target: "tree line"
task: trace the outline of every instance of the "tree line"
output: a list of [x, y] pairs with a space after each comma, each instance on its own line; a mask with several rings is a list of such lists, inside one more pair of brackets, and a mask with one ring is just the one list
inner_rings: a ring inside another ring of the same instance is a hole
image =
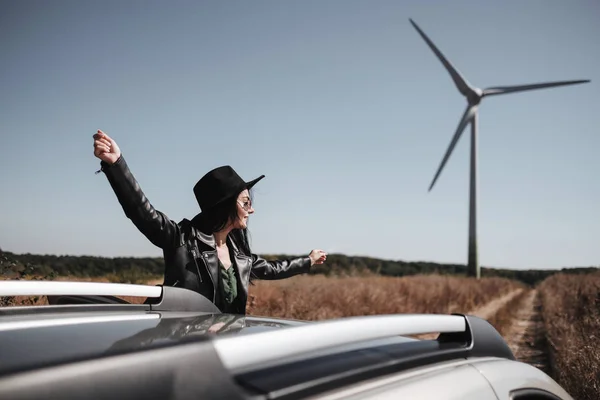
[[[0, 250], [0, 273], [5, 279], [22, 278], [27, 276], [48, 279], [53, 279], [59, 276], [68, 276], [94, 278], [99, 277], [108, 277], [110, 281], [119, 282], [140, 283], [148, 280], [162, 277], [164, 273], [164, 262], [162, 258], [144, 257], [117, 257], [79, 256], [59, 255], [17, 254]], [[419, 261], [386, 260], [361, 256], [349, 256], [341, 254], [329, 254], [326, 264], [313, 266], [310, 274], [337, 275], [349, 275], [372, 274], [397, 277], [420, 274], [433, 274], [467, 276], [466, 264], [439, 263]], [[481, 277], [497, 276], [516, 280], [533, 285], [556, 273], [578, 274], [598, 271], [599, 267], [588, 267], [539, 270], [535, 269], [523, 270], [481, 267]], [[273, 254], [263, 255], [266, 259], [289, 258], [298, 255]]]

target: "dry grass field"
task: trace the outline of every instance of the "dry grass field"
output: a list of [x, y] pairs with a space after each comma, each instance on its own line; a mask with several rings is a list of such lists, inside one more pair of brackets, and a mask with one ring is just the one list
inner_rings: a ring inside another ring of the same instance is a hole
[[397, 313], [437, 313], [468, 312], [503, 294], [524, 287], [518, 282], [501, 278], [484, 278], [479, 281], [472, 278], [432, 275], [426, 275], [403, 277], [383, 277], [374, 275], [361, 277], [345, 277], [299, 276], [284, 280], [272, 281], [255, 281], [255, 285], [250, 287], [248, 313], [254, 315], [310, 320], [320, 320], [350, 316]]
[[556, 380], [576, 399], [600, 399], [600, 273], [585, 275], [566, 275], [560, 274], [552, 276], [540, 284], [539, 289], [542, 301], [542, 315], [546, 332], [550, 364]]

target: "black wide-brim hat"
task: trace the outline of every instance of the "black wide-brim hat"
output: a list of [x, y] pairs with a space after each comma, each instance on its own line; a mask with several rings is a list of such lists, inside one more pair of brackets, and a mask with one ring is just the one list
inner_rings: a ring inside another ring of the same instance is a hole
[[217, 167], [206, 174], [197, 182], [193, 189], [197, 201], [203, 214], [226, 200], [238, 195], [245, 189], [250, 189], [259, 181], [266, 176], [262, 175], [255, 179], [247, 182], [241, 178], [231, 166], [227, 165], [225, 166]]

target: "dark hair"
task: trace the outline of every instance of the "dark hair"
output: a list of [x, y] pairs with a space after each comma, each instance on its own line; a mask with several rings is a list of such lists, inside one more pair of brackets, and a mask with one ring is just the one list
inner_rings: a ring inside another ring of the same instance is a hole
[[[224, 201], [208, 211], [202, 213], [196, 218], [194, 222], [198, 229], [204, 233], [210, 235], [223, 229], [232, 221], [234, 221], [238, 218], [237, 195]], [[243, 229], [234, 229], [230, 232], [230, 236], [241, 252], [250, 257], [251, 253], [249, 241], [249, 233], [247, 228]], [[252, 197], [250, 192], [250, 199]]]

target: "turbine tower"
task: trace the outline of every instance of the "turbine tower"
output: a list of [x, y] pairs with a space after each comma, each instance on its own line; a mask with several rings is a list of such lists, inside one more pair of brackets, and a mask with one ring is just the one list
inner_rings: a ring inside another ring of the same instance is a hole
[[433, 187], [467, 125], [471, 125], [470, 177], [469, 231], [468, 252], [468, 275], [480, 279], [480, 269], [478, 261], [477, 234], [477, 160], [478, 156], [477, 145], [478, 108], [481, 101], [484, 97], [530, 90], [585, 83], [591, 80], [558, 81], [514, 86], [501, 86], [482, 89], [472, 86], [445, 57], [413, 20], [409, 19], [413, 26], [445, 67], [453, 80], [460, 93], [465, 96], [468, 104], [430, 186], [429, 192]]

